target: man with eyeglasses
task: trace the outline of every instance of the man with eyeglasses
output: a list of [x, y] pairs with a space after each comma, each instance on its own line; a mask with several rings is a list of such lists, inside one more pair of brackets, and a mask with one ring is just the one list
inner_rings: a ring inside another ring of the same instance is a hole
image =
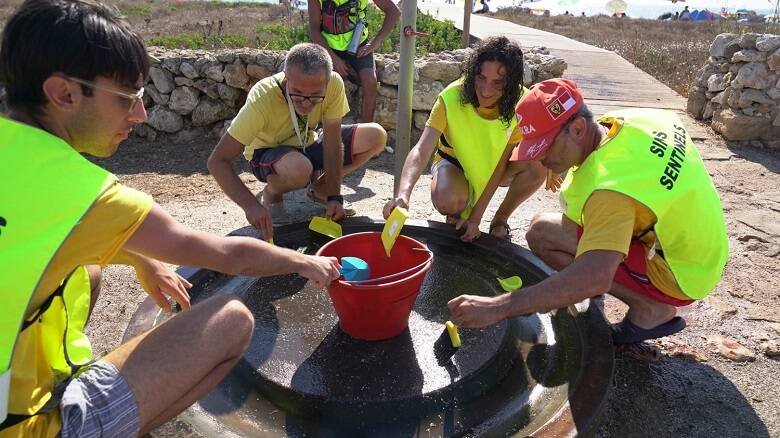
[[[310, 199], [326, 206], [326, 217], [337, 220], [354, 211], [345, 210], [341, 187], [342, 177], [364, 164], [384, 148], [387, 136], [386, 131], [378, 123], [341, 124], [342, 118], [349, 110], [342, 78], [334, 72], [329, 54], [321, 47], [308, 42], [293, 47], [287, 52], [283, 71], [261, 80], [251, 88], [246, 102], [232, 122], [226, 134], [221, 138], [208, 160], [208, 169], [226, 194], [244, 210], [248, 222], [261, 231], [267, 239], [272, 238], [274, 220], [285, 219], [286, 214], [283, 203], [283, 194], [305, 187]], [[232, 166], [232, 161], [242, 153], [248, 162], [255, 177], [266, 184], [261, 194], [256, 197], [239, 178]], [[322, 132], [316, 131], [322, 122]]]
[[[321, 286], [339, 277], [337, 259], [309, 256], [248, 237], [220, 237], [181, 226], [146, 194], [121, 185], [116, 177], [80, 155], [111, 156], [136, 124], [146, 121], [141, 87], [149, 73], [148, 55], [140, 37], [109, 9], [91, 0], [26, 0], [6, 23], [0, 48], [0, 81], [6, 85], [9, 118], [0, 118], [0, 345], [0, 438], [97, 436], [132, 437], [146, 434], [169, 420], [210, 391], [232, 369], [248, 345], [254, 329], [254, 317], [236, 295], [224, 294], [190, 306], [189, 283], [162, 263], [196, 266], [227, 273], [257, 276], [297, 273]], [[101, 358], [94, 358], [84, 330], [100, 291], [101, 267], [110, 264], [132, 265], [142, 286], [161, 308], [170, 310], [170, 297], [186, 309], [160, 325], [123, 344]]]

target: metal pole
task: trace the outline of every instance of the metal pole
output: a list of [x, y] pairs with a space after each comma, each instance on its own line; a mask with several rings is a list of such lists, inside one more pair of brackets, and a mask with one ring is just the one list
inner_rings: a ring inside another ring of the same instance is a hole
[[462, 41], [462, 48], [468, 48], [470, 43], [470, 19], [473, 9], [473, 0], [466, 0], [464, 8], [463, 28]]
[[417, 0], [403, 0], [401, 7], [401, 34], [400, 38], [399, 79], [396, 136], [394, 181], [394, 193], [396, 192], [400, 183], [401, 174], [405, 160], [410, 149], [412, 118], [412, 100], [414, 84], [414, 60], [415, 56]]

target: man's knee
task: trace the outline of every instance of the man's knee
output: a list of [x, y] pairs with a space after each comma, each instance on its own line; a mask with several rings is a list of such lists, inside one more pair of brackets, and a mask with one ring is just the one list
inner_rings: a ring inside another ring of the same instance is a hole
[[531, 251], [537, 254], [546, 248], [546, 244], [549, 238], [552, 228], [551, 224], [548, 218], [545, 214], [536, 214], [533, 219], [526, 233], [526, 240]]
[[448, 193], [441, 191], [434, 191], [431, 196], [432, 202], [437, 211], [442, 214], [452, 216], [459, 214], [465, 209], [468, 201], [468, 197], [452, 193]]
[[313, 170], [313, 166], [310, 160], [300, 153], [288, 153], [278, 161], [274, 167], [276, 175], [285, 187], [293, 189], [302, 188], [308, 184]]
[[246, 348], [251, 339], [254, 328], [254, 315], [237, 296], [230, 294], [215, 297], [212, 305], [216, 307], [215, 315], [220, 324], [219, 328], [225, 332], [225, 339], [231, 339], [235, 341], [235, 347], [238, 349], [232, 353], [239, 356]]
[[369, 123], [360, 123], [359, 126], [361, 138], [361, 143], [368, 145], [368, 150], [372, 156], [378, 155], [385, 147], [387, 139], [387, 132], [380, 124], [373, 122]]

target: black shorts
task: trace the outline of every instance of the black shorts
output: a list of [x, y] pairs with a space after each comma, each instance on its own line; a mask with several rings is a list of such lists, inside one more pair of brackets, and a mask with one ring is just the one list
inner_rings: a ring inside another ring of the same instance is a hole
[[[323, 153], [323, 145], [322, 141], [324, 136], [320, 135], [318, 140], [303, 150], [303, 148], [283, 145], [272, 148], [266, 148], [256, 149], [250, 162], [251, 171], [257, 179], [263, 182], [267, 182], [267, 176], [276, 172], [273, 165], [286, 154], [292, 152], [303, 153], [309, 160], [312, 164], [314, 170], [321, 170], [324, 168]], [[343, 165], [348, 165], [352, 163], [354, 154], [353, 150], [354, 135], [357, 125], [341, 125], [341, 140], [344, 145], [344, 152]]]
[[[374, 70], [375, 66], [373, 52], [363, 57], [358, 57], [346, 51], [333, 50], [337, 55], [349, 65], [350, 65], [355, 72], [358, 73], [362, 70], [367, 69]], [[368, 43], [368, 39], [359, 46], [361, 47]]]

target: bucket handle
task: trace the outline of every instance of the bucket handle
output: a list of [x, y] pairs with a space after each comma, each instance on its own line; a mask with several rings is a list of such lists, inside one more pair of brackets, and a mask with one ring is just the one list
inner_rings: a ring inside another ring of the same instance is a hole
[[371, 279], [355, 281], [351, 281], [341, 280], [346, 283], [357, 286], [364, 285], [369, 285], [373, 283], [390, 279], [405, 275], [416, 271], [421, 269], [427, 264], [431, 262], [433, 258], [433, 252], [426, 248], [412, 248], [412, 250], [419, 251], [423, 251], [428, 253], [428, 258], [421, 263], [413, 267], [400, 272], [384, 276]]

